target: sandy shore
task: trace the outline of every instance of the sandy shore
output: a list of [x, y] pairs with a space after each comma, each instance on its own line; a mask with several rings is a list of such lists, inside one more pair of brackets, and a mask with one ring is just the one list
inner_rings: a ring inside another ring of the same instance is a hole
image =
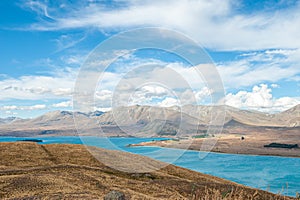
[[[145, 142], [138, 144], [134, 144], [131, 146], [155, 146], [171, 148], [176, 148], [194, 150], [203, 150], [207, 149], [209, 151], [223, 153], [240, 154], [263, 155], [283, 156], [288, 157], [300, 157], [300, 148], [295, 148], [290, 149], [286, 148], [276, 148], [264, 147], [264, 145], [268, 145], [272, 143], [289, 144], [296, 144], [300, 147], [300, 135], [297, 130], [291, 130], [283, 134], [277, 133], [272, 133], [267, 131], [264, 133], [238, 134], [221, 134], [212, 138], [199, 138], [174, 140], [160, 141]], [[212, 146], [212, 150], [207, 144], [212, 144], [216, 143]]]

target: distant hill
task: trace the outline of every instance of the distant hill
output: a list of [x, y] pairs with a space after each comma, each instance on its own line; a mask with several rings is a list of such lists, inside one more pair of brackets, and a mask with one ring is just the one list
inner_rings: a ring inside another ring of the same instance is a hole
[[3, 124], [8, 124], [12, 122], [17, 120], [21, 120], [21, 118], [13, 117], [10, 117], [6, 118], [0, 118], [0, 125]]
[[[176, 106], [167, 108], [135, 105], [137, 106], [120, 107], [108, 112], [101, 112], [97, 111], [88, 113], [61, 111], [50, 112], [33, 119], [12, 119], [0, 120], [0, 135], [26, 136], [35, 135], [76, 135], [76, 128], [83, 133], [92, 135], [105, 133], [108, 136], [142, 136], [163, 136], [182, 135], [204, 133], [210, 125], [221, 125], [228, 129], [238, 127], [246, 129], [263, 127], [276, 128], [289, 128], [300, 127], [300, 104], [294, 107], [281, 113], [272, 114], [254, 111], [242, 110], [227, 106], [206, 106], [188, 105], [181, 107]], [[211, 124], [213, 115], [224, 112], [225, 114], [224, 119], [216, 124]], [[74, 118], [76, 126], [74, 124]]]
[[79, 120], [82, 123], [80, 124], [82, 128], [89, 126], [96, 128], [96, 125], [94, 124], [91, 125], [95, 113], [87, 114], [82, 113], [76, 112], [78, 113], [74, 113], [67, 111], [53, 111], [32, 119], [24, 119], [11, 121], [10, 123], [0, 124], [0, 134], [3, 135], [24, 136], [41, 135], [76, 135], [75, 130], [74, 119], [73, 115], [77, 115], [76, 116]]
[[291, 197], [285, 197], [257, 189], [251, 188], [219, 178], [171, 165], [165, 167], [151, 172], [138, 172], [142, 169], [151, 169], [155, 166], [160, 168], [164, 163], [142, 156], [123, 152], [94, 148], [93, 152], [107, 162], [113, 163], [118, 166], [138, 170], [133, 172], [127, 172], [119, 171], [107, 166], [95, 159], [84, 146], [80, 145], [55, 144], [47, 145], [39, 145], [35, 143], [27, 142], [19, 142], [15, 143], [0, 143], [0, 199], [84, 199], [88, 200], [95, 199], [102, 199], [113, 190], [125, 195], [125, 199], [143, 199], [147, 200], [160, 199], [180, 199], [184, 200], [213, 199], [239, 199], [248, 200], [253, 199], [262, 200], [266, 199], [271, 200], [295, 199]]
[[225, 125], [232, 120], [234, 120], [242, 124], [254, 126], [279, 127], [295, 127], [300, 126], [300, 104], [286, 111], [280, 113], [272, 114], [255, 111], [245, 110], [241, 110], [228, 106], [220, 107], [222, 106], [202, 106], [188, 105], [182, 107], [180, 112], [180, 107], [171, 107], [163, 109], [159, 107], [141, 106], [137, 106], [117, 108], [113, 114], [111, 111], [106, 113], [99, 117], [100, 122], [104, 124], [106, 123], [110, 124], [129, 125], [141, 123], [149, 123], [155, 121], [165, 120], [170, 121], [177, 123], [183, 120], [183, 122], [191, 125], [195, 125], [199, 124], [204, 126], [209, 125], [211, 121], [212, 113], [225, 112], [226, 116], [224, 120]]

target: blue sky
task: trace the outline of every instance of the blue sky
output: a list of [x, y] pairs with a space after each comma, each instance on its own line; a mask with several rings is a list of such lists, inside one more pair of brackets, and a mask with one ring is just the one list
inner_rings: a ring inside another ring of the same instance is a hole
[[[299, 36], [300, 24], [300, 1], [271, 0], [265, 1], [228, 0], [220, 1], [214, 0], [150, 1], [123, 0], [113, 1], [99, 1], [95, 0], [83, 1], [73, 1], [61, 0], [57, 1], [9, 0], [1, 0], [0, 5], [0, 91], [0, 117], [18, 116], [23, 117], [33, 117], [52, 110], [72, 110], [72, 93], [77, 74], [84, 61], [92, 50], [101, 42], [120, 32], [142, 27], [161, 27], [181, 32], [202, 45], [211, 57], [222, 78], [226, 93], [225, 102], [229, 105], [244, 109], [251, 109], [270, 112], [282, 111], [300, 103], [300, 40]], [[116, 64], [120, 69], [133, 63], [137, 65], [147, 63], [151, 59], [169, 66], [174, 66], [179, 70], [184, 67], [180, 60], [170, 55], [159, 52], [138, 52]], [[163, 92], [161, 88], [155, 86], [143, 88], [135, 96], [138, 100], [132, 101], [137, 103], [150, 102], [140, 96], [152, 94], [156, 104], [163, 106], [175, 105], [177, 100]], [[113, 88], [101, 88], [98, 109], [107, 110], [111, 106], [109, 102], [113, 93]], [[200, 102], [207, 103], [207, 97], [211, 94], [209, 89], [199, 83], [199, 88], [194, 92]], [[112, 82], [119, 80], [119, 75], [116, 71], [109, 76]]]

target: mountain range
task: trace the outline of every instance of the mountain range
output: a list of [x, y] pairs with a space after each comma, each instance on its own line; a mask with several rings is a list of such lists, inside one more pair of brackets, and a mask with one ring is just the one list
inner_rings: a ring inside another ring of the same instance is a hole
[[[107, 112], [103, 112], [97, 111], [88, 113], [64, 111], [53, 111], [32, 119], [23, 119], [11, 117], [10, 118], [0, 119], [0, 135], [12, 136], [61, 135], [75, 135], [78, 133], [84, 135], [126, 136], [139, 136], [143, 137], [148, 136], [155, 137], [159, 136], [192, 135], [206, 132], [209, 127], [216, 126], [223, 126], [223, 131], [228, 132], [238, 127], [246, 130], [250, 129], [265, 128], [275, 128], [288, 129], [300, 127], [300, 104], [290, 109], [279, 113], [273, 114], [247, 110], [241, 110], [227, 106], [212, 106], [188, 105], [180, 107], [176, 106], [166, 108], [149, 106], [144, 106], [138, 105], [126, 107], [119, 107]], [[220, 116], [218, 120], [213, 120], [216, 115]]]

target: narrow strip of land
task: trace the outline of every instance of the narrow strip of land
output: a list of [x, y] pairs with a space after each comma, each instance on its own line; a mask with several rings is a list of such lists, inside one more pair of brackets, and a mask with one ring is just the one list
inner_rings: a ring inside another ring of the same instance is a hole
[[[288, 133], [279, 134], [265, 133], [237, 134], [224, 134], [213, 137], [202, 138], [184, 139], [175, 139], [160, 141], [143, 142], [138, 144], [133, 144], [130, 146], [157, 146], [161, 147], [174, 148], [194, 150], [202, 151], [208, 150], [214, 152], [222, 153], [239, 154], [262, 155], [282, 156], [287, 157], [300, 157], [300, 141], [299, 134], [295, 131], [294, 135], [288, 135]], [[206, 147], [208, 143], [210, 146]]]

